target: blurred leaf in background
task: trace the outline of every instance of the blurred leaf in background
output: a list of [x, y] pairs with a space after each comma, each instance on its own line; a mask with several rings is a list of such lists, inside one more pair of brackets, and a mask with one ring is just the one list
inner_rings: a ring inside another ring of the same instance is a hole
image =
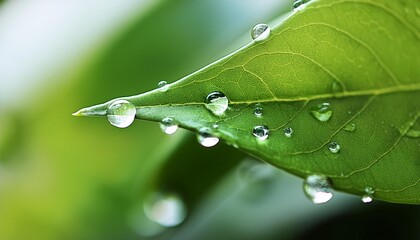
[[[3, 1], [0, 9], [0, 239], [140, 239], [145, 238], [168, 239], [261, 238], [262, 234], [268, 239], [298, 238], [328, 218], [358, 207], [362, 209], [389, 206], [375, 203], [360, 207], [358, 200], [341, 194], [330, 205], [314, 206], [304, 198], [299, 180], [248, 158], [244, 161], [244, 155], [231, 148], [221, 145], [213, 149], [203, 149], [188, 132], [180, 131], [171, 136], [164, 135], [156, 124], [141, 121], [124, 130], [114, 128], [103, 119], [75, 119], [70, 114], [81, 106], [104, 101], [118, 95], [125, 96], [153, 89], [161, 79], [171, 82], [219, 58], [249, 41], [249, 31], [257, 22], [268, 22], [290, 10], [292, 1], [265, 0], [261, 1], [218, 0], [212, 1], [146, 1], [68, 1], [34, 0], [30, 1]], [[151, 216], [149, 206], [154, 206], [158, 198], [179, 199], [156, 210], [159, 214]], [[180, 225], [169, 227], [162, 225], [172, 219], [168, 214], [179, 215], [182, 210], [186, 217]], [[409, 217], [401, 217], [399, 222], [409, 229], [416, 227]], [[408, 216], [418, 216], [419, 209], [411, 207], [411, 211], [403, 212]], [[390, 213], [400, 214], [400, 206]]]

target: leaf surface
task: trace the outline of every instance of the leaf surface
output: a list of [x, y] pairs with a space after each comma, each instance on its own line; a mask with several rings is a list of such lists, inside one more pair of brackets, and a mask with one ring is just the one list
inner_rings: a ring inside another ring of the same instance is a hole
[[[173, 117], [182, 127], [198, 132], [203, 126], [212, 129], [212, 133], [227, 143], [269, 163], [301, 177], [316, 174], [327, 176], [335, 189], [363, 196], [366, 186], [375, 189], [374, 198], [392, 202], [420, 204], [420, 103], [420, 0], [377, 1], [369, 0], [318, 0], [309, 3], [295, 11], [272, 30], [270, 36], [264, 41], [253, 41], [236, 52], [170, 85], [167, 92], [156, 90], [135, 96], [123, 98], [133, 103], [137, 108], [136, 118], [160, 122], [164, 117]], [[205, 107], [206, 96], [213, 91], [223, 92], [229, 100], [229, 108], [221, 115], [215, 115]], [[327, 102], [332, 113], [329, 119], [321, 122], [312, 113], [316, 107]], [[109, 102], [80, 110], [78, 115], [105, 115]], [[260, 140], [253, 135], [253, 127], [266, 125], [270, 134], [266, 140]], [[329, 148], [331, 142], [337, 142], [341, 149], [335, 154]], [[284, 136], [284, 128], [294, 129], [291, 137]], [[256, 107], [262, 108], [262, 115], [258, 116], [253, 113]]]

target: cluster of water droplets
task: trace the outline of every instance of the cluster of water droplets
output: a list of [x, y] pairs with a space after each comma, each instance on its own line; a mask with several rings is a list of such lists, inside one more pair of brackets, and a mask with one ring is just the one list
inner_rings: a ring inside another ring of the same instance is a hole
[[107, 117], [109, 122], [114, 126], [121, 128], [125, 128], [131, 125], [135, 118], [136, 112], [136, 107], [130, 102], [126, 100], [116, 100], [110, 103], [107, 110]]
[[318, 204], [325, 203], [327, 202], [333, 197], [332, 188], [327, 177], [320, 175], [310, 175], [305, 179], [303, 187], [304, 191], [306, 195], [313, 203]]

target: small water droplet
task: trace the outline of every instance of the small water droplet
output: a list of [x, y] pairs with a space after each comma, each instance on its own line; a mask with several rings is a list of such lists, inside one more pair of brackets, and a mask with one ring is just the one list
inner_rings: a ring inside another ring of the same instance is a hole
[[257, 104], [254, 109], [254, 115], [258, 117], [261, 117], [263, 113], [263, 108], [258, 104]]
[[333, 141], [334, 142], [329, 143], [328, 147], [329, 151], [333, 153], [337, 153], [339, 152], [341, 147], [340, 146], [337, 142]]
[[366, 187], [365, 189], [365, 193], [362, 197], [362, 199], [361, 199], [363, 203], [368, 203], [372, 202], [374, 193], [375, 193], [374, 189], [371, 187]]
[[257, 41], [262, 41], [266, 39], [267, 39], [270, 34], [271, 30], [269, 26], [266, 24], [261, 23], [254, 26], [251, 32], [251, 36], [254, 41], [259, 42]]
[[268, 127], [264, 125], [259, 125], [261, 126], [255, 126], [253, 129], [252, 133], [257, 139], [261, 140], [265, 140], [267, 139], [269, 135], [269, 131]]
[[322, 104], [318, 104], [313, 107], [312, 106], [311, 112], [312, 116], [316, 118], [318, 120], [322, 122], [326, 122], [327, 121], [331, 118], [332, 114], [333, 113], [329, 103], [320, 103]]
[[177, 226], [185, 220], [187, 211], [184, 203], [178, 195], [170, 193], [154, 193], [147, 198], [144, 204], [144, 211], [147, 217], [151, 220], [165, 227], [170, 227]]
[[293, 133], [293, 129], [289, 127], [288, 127], [284, 129], [284, 134], [285, 136], [290, 138], [291, 137]]
[[332, 92], [335, 93], [341, 93], [343, 92], [343, 88], [341, 84], [342, 83], [340, 83], [336, 81], [335, 80], [332, 84]]
[[206, 127], [204, 127], [200, 129], [198, 134], [197, 135], [197, 139], [200, 144], [205, 147], [212, 147], [216, 145], [219, 141], [219, 138], [216, 137], [211, 134], [211, 129]]
[[292, 6], [293, 8], [293, 10], [300, 10], [305, 6], [303, 5], [311, 0], [295, 0]]
[[173, 118], [168, 117], [166, 118], [165, 118], [161, 121], [160, 126], [161, 130], [165, 133], [169, 135], [170, 135], [176, 132], [178, 128], [178, 126], [176, 122], [175, 122]]
[[305, 179], [303, 187], [306, 195], [313, 203], [318, 204], [324, 203], [329, 201], [333, 196], [331, 187], [328, 178], [324, 176], [318, 175], [310, 175]]
[[219, 128], [219, 124], [217, 123], [216, 123], [211, 126], [215, 129], [218, 129]]
[[114, 126], [121, 128], [125, 128], [132, 124], [135, 118], [136, 110], [135, 106], [133, 104], [126, 100], [116, 100], [109, 105], [107, 111], [107, 117], [109, 122]]
[[351, 132], [355, 131], [356, 127], [357, 126], [353, 123], [346, 125], [344, 128], [345, 131]]
[[160, 81], [158, 84], [158, 88], [160, 92], [166, 92], [168, 90], [169, 86], [168, 86], [166, 81]]
[[228, 106], [228, 99], [225, 94], [221, 92], [216, 91], [211, 93], [206, 97], [206, 102], [205, 107], [209, 110], [214, 114], [217, 115], [221, 115], [227, 110]]

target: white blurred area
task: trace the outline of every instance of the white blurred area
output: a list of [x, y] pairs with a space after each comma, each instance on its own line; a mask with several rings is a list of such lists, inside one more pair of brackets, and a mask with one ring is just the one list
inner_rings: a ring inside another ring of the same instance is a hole
[[[51, 0], [15, 0], [4, 2], [0, 7], [0, 108], [14, 108], [20, 105], [22, 101], [28, 100], [23, 97], [30, 93], [35, 88], [42, 88], [45, 83], [71, 67], [75, 67], [86, 59], [96, 50], [102, 46], [116, 34], [115, 30], [122, 30], [116, 26], [123, 26], [134, 18], [145, 15], [150, 10], [161, 2], [160, 0], [120, 0], [116, 1], [84, 0], [61, 1]], [[55, 84], [66, 77], [59, 77], [56, 82], [50, 80], [49, 84]]]

